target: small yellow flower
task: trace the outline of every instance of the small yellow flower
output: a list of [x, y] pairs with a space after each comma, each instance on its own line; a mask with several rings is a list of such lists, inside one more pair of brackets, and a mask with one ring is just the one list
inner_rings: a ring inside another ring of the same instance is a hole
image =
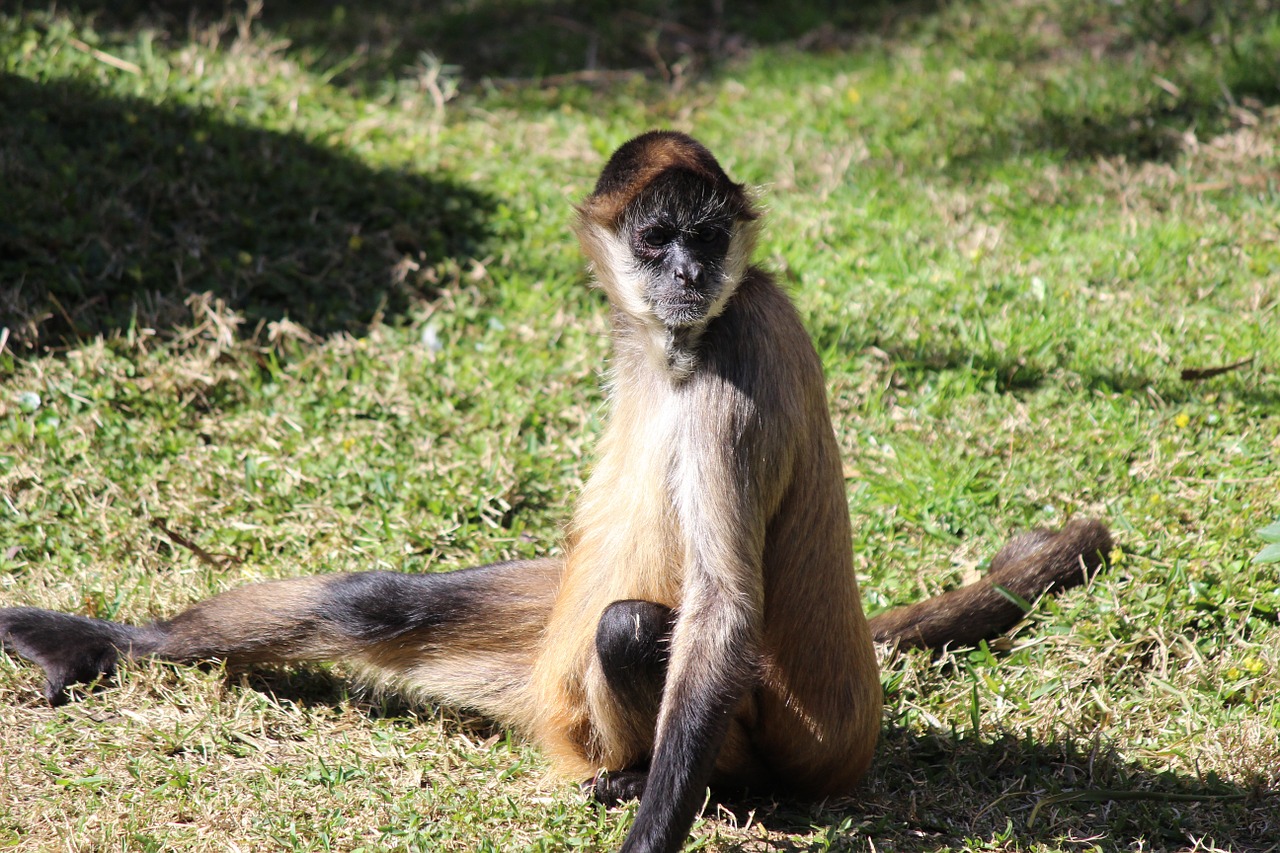
[[1174, 422], [1179, 429], [1186, 428], [1190, 422], [1190, 416], [1184, 413], [1180, 413], [1175, 417]]
[[862, 97], [859, 91], [856, 87], [850, 86], [846, 91], [846, 98], [850, 104], [856, 105], [860, 103]]

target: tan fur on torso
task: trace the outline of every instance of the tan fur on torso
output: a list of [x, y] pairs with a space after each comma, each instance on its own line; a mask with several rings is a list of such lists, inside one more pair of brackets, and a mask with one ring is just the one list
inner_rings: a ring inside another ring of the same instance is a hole
[[[752, 483], [720, 486], [756, 489], [765, 517], [753, 544], [762, 573], [763, 624], [758, 665], [759, 687], [743, 700], [725, 744], [717, 774], [722, 781], [749, 782], [765, 777], [811, 791], [847, 790], [863, 774], [879, 728], [880, 691], [877, 668], [851, 565], [849, 521], [818, 359], [790, 304], [765, 275], [754, 271], [728, 309], [762, 315], [771, 327], [759, 342], [771, 373], [767, 387], [739, 389], [697, 373], [690, 384], [674, 383], [655, 369], [645, 336], [629, 334], [625, 327], [615, 335], [615, 394], [599, 461], [583, 493], [566, 542], [566, 569], [534, 672], [534, 694], [541, 710], [535, 731], [560, 768], [580, 779], [600, 770], [627, 768], [645, 760], [653, 742], [652, 719], [637, 719], [612, 701], [595, 669], [594, 634], [602, 611], [615, 600], [642, 599], [678, 608], [684, 599], [690, 535], [680, 521], [680, 472], [706, 435], [733, 442], [735, 434], [750, 434]], [[692, 515], [713, 514], [715, 504], [709, 498]]]
[[[600, 443], [600, 458], [579, 499], [566, 542], [566, 567], [534, 674], [534, 690], [542, 710], [537, 733], [556, 762], [578, 777], [586, 778], [599, 769], [627, 767], [652, 741], [652, 733], [630, 724], [625, 713], [597, 686], [598, 674], [594, 672], [594, 636], [602, 611], [615, 600], [641, 599], [676, 608], [680, 602], [685, 558], [681, 534], [669, 491], [668, 478], [672, 449], [678, 426], [667, 399], [673, 390], [652, 383], [628, 388], [630, 393], [614, 395], [609, 426]], [[599, 720], [596, 726], [588, 726], [589, 715]]]

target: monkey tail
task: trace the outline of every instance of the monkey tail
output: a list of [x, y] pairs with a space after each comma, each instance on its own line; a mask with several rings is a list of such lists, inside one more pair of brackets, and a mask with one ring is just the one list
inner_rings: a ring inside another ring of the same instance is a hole
[[986, 576], [978, 581], [918, 603], [881, 613], [869, 621], [875, 642], [907, 648], [938, 648], [945, 644], [972, 645], [1010, 629], [1026, 613], [1026, 604], [1045, 594], [1070, 588], [1086, 581], [1104, 566], [1114, 544], [1107, 526], [1094, 519], [1074, 519], [1059, 531], [1036, 530], [1016, 536], [997, 553]]

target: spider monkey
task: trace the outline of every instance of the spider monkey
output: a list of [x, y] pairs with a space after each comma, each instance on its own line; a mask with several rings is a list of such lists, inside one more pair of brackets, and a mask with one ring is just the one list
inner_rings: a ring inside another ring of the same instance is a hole
[[743, 185], [731, 181], [708, 149], [680, 132], [649, 132], [620, 146], [577, 211], [575, 231], [610, 305], [612, 326], [611, 411], [591, 477], [583, 489], [559, 558], [508, 562], [424, 576], [379, 572], [318, 576], [251, 585], [205, 600], [170, 619], [134, 626], [25, 607], [0, 610], [3, 647], [44, 667], [48, 702], [65, 702], [67, 685], [112, 674], [120, 657], [246, 663], [339, 660], [422, 697], [475, 709], [534, 738], [562, 774], [585, 782], [601, 802], [640, 797], [637, 817], [621, 849], [634, 853], [679, 850], [709, 785], [819, 796], [848, 792], [865, 773], [878, 737], [882, 699], [873, 641], [923, 647], [972, 642], [1004, 630], [1024, 615], [1019, 602], [1078, 583], [1099, 567], [1112, 542], [1101, 522], [1076, 520], [1057, 533], [1038, 531], [1017, 537], [998, 553], [986, 578], [974, 584], [869, 621], [863, 615], [852, 563], [846, 493], [819, 360], [792, 304], [768, 273], [750, 264], [761, 216]]

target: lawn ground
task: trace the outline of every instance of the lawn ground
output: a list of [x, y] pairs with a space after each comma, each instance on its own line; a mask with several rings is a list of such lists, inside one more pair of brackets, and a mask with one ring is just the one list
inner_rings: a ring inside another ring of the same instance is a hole
[[[601, 426], [607, 323], [569, 232], [570, 214], [613, 147], [650, 126], [688, 130], [710, 145], [733, 176], [756, 187], [769, 215], [759, 255], [791, 291], [823, 359], [846, 469], [856, 565], [869, 611], [915, 600], [972, 578], [1011, 532], [1088, 513], [1113, 525], [1120, 546], [1109, 573], [1038, 608], [1012, 635], [983, 648], [885, 656], [883, 741], [868, 782], [853, 798], [811, 804], [780, 798], [709, 806], [689, 842], [698, 850], [1280, 850], [1280, 562], [1254, 562], [1280, 502], [1280, 9], [1272, 2], [973, 0], [872, 4], [857, 12], [812, 0], [731, 5], [649, 2], [615, 15], [601, 2], [252, 3], [5, 3], [0, 18], [0, 602], [144, 621], [245, 582], [340, 570], [434, 571], [554, 551]], [[622, 840], [632, 807], [604, 811], [552, 777], [536, 751], [468, 715], [362, 691], [335, 669], [241, 672], [138, 664], [66, 708], [45, 707], [34, 668], [0, 655], [0, 848], [19, 850], [609, 850]]]

